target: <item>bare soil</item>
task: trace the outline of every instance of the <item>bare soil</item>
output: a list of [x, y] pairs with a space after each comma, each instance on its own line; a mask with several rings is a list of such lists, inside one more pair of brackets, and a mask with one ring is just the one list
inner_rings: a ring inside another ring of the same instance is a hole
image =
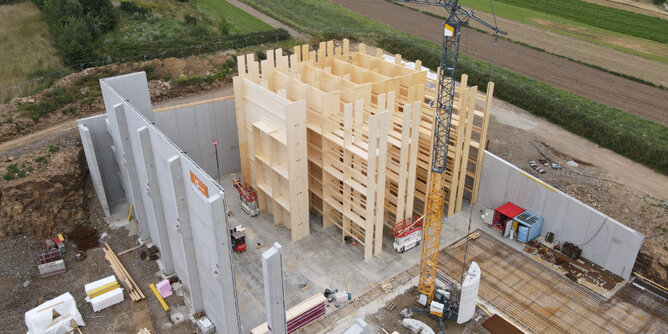
[[[668, 125], [668, 90], [652, 87], [537, 50], [517, 44], [507, 40], [499, 39], [496, 48], [495, 64], [499, 66], [595, 101], [661, 124]], [[352, 0], [331, 0], [335, 3], [373, 19], [416, 36], [435, 43], [441, 44], [442, 20], [419, 12], [381, 0], [356, 1]], [[484, 61], [492, 62], [493, 37], [471, 29], [467, 38], [461, 40], [460, 51], [468, 50], [467, 54]]]
[[[643, 79], [658, 85], [668, 86], [668, 66], [664, 63], [635, 55], [611, 48], [572, 37], [531, 25], [500, 17], [495, 17], [499, 27], [508, 33], [508, 39], [543, 49], [549, 52], [597, 66], [619, 73]], [[626, 47], [630, 47], [640, 51], [657, 54], [668, 56], [668, 45], [657, 43], [648, 45], [619, 45]], [[441, 7], [412, 4], [407, 4], [407, 6], [444, 17], [444, 11]], [[486, 12], [476, 11], [477, 16], [488, 22], [494, 22], [494, 17]], [[481, 24], [471, 20], [471, 27], [479, 29], [487, 29]], [[613, 44], [628, 43], [622, 39], [605, 41]], [[541, 25], [553, 25], [556, 23], [543, 21]], [[578, 29], [571, 27], [559, 26], [558, 29]], [[463, 34], [464, 37], [471, 32], [465, 30]], [[600, 36], [594, 38], [604, 38]]]
[[[26, 332], [23, 315], [26, 311], [67, 291], [77, 300], [77, 306], [87, 324], [80, 330], [84, 333], [135, 333], [146, 326], [153, 333], [192, 333], [195, 327], [189, 320], [174, 326], [169, 319], [169, 313], [165, 312], [149, 288], [149, 283], [156, 283], [161, 279], [157, 274], [159, 270], [157, 263], [139, 259], [137, 251], [120, 256], [121, 261], [148, 298], [134, 304], [126, 294], [126, 300], [94, 314], [91, 306], [85, 300], [84, 285], [91, 282], [114, 274], [109, 264], [105, 259], [103, 249], [98, 247], [85, 251], [86, 258], [80, 262], [74, 260], [74, 255], [77, 251], [75, 245], [66, 238], [65, 243], [68, 251], [64, 256], [68, 272], [45, 278], [39, 278], [37, 269], [38, 255], [41, 251], [41, 242], [24, 236], [0, 238], [0, 288], [3, 292], [3, 297], [0, 301], [0, 308], [4, 310], [0, 322], [1, 332], [14, 333]], [[106, 233], [101, 239], [101, 243], [109, 243], [116, 253], [136, 245], [136, 237], [131, 237], [125, 229], [110, 230], [95, 194], [89, 178], [85, 193], [90, 207], [85, 226], [97, 229], [99, 237]], [[173, 307], [184, 304], [182, 297], [174, 295], [166, 298], [167, 304]]]

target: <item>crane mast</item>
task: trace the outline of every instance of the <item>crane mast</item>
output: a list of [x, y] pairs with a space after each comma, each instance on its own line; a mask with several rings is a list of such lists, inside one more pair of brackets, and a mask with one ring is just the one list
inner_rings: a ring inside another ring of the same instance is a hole
[[431, 169], [429, 177], [427, 199], [423, 229], [423, 235], [418, 286], [418, 291], [431, 301], [434, 296], [440, 239], [444, 205], [444, 187], [450, 129], [455, 89], [455, 75], [459, 52], [460, 36], [461, 27], [471, 19], [481, 23], [496, 33], [507, 34], [494, 26], [477, 17], [471, 12], [465, 10], [458, 5], [458, 0], [442, 0], [438, 1], [400, 1], [422, 4], [441, 6], [447, 11], [447, 17], [443, 26], [443, 35], [438, 77], [436, 109], [433, 127], [433, 140]]

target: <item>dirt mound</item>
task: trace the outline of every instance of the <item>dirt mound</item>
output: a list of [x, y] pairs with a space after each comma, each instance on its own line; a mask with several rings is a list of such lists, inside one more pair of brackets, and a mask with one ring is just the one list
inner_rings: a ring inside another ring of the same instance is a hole
[[87, 217], [84, 202], [83, 189], [88, 172], [81, 146], [75, 143], [63, 147], [52, 145], [43, 149], [31, 152], [21, 157], [8, 159], [0, 163], [0, 172], [4, 175], [0, 182], [0, 237], [21, 234], [36, 238], [43, 238], [66, 232], [77, 222]]

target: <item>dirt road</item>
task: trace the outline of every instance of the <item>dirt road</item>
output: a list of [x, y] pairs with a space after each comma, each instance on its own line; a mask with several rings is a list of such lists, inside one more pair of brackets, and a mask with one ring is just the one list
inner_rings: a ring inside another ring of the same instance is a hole
[[48, 128], [32, 133], [26, 135], [12, 140], [0, 143], [0, 153], [6, 152], [6, 151], [26, 145], [38, 140], [48, 138], [76, 128], [77, 127], [76, 120], [68, 120]]
[[[546, 83], [570, 92], [661, 124], [668, 125], [668, 91], [652, 87], [558, 57], [505, 40], [500, 39], [496, 47], [496, 65]], [[383, 0], [368, 0], [364, 1], [346, 0], [330, 0], [333, 2], [375, 20], [435, 43], [441, 43], [442, 20]], [[461, 40], [460, 50], [483, 61], [491, 62], [492, 58], [493, 37], [471, 29], [468, 37]]]

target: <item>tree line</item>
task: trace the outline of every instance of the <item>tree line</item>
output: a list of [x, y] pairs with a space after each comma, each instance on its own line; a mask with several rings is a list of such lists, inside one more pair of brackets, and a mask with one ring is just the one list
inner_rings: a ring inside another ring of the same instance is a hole
[[118, 22], [118, 15], [110, 0], [33, 0], [43, 13], [50, 28], [50, 32], [54, 39], [55, 45], [59, 51], [65, 63], [69, 65], [86, 62], [96, 58], [94, 41], [105, 33], [114, 29]]

